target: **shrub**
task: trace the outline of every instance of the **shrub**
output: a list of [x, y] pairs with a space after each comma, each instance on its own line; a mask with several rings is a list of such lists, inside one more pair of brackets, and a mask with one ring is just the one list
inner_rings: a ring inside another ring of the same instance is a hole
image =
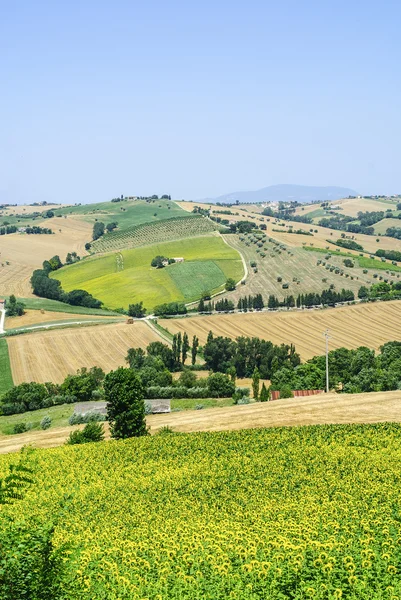
[[286, 386], [285, 386], [280, 389], [280, 398], [293, 398], [293, 393], [290, 387]]
[[20, 434], [25, 432], [29, 429], [26, 423], [24, 422], [18, 422], [20, 423], [16, 423], [13, 428], [13, 433], [16, 434]]
[[40, 424], [42, 430], [46, 430], [51, 427], [51, 423], [52, 421], [50, 416], [44, 416]]
[[67, 441], [67, 444], [71, 445], [102, 441], [104, 438], [104, 432], [103, 425], [99, 423], [93, 421], [88, 423], [87, 423], [83, 430], [78, 430], [70, 433], [70, 435]]
[[175, 433], [173, 429], [169, 426], [163, 426], [157, 430], [156, 435], [165, 435]]
[[74, 413], [69, 419], [69, 425], [83, 424], [93, 422], [101, 422], [106, 420], [106, 416], [94, 411], [89, 411], [85, 413]]

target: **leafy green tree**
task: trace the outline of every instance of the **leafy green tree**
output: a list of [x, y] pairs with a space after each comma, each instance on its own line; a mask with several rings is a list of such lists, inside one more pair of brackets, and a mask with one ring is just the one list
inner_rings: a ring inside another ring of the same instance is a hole
[[231, 291], [235, 290], [236, 284], [235, 285], [235, 280], [232, 278], [228, 278], [226, 281], [225, 287], [226, 291]]
[[130, 369], [125, 369], [121, 367], [120, 368], [107, 374], [104, 381], [104, 388], [108, 420], [110, 424], [112, 438], [121, 439], [143, 436], [147, 434], [145, 415], [145, 408], [143, 386], [138, 376]]
[[142, 300], [141, 302], [132, 304], [129, 305], [128, 310], [128, 314], [130, 317], [139, 318], [143, 318], [146, 314], [147, 311], [143, 304]]
[[147, 351], [148, 355], [155, 357], [159, 357], [162, 361], [165, 367], [171, 371], [175, 369], [176, 365], [175, 358], [172, 349], [168, 345], [158, 341], [155, 342], [151, 342], [147, 347]]
[[252, 377], [252, 385], [254, 400], [257, 401], [259, 400], [259, 395], [260, 375], [259, 371], [256, 366], [255, 368]]
[[168, 263], [168, 258], [165, 257], [161, 255], [157, 255], [157, 256], [153, 258], [151, 262], [151, 266], [157, 268], [164, 268], [165, 266], [165, 262], [167, 261]]
[[234, 385], [235, 385], [236, 381], [236, 370], [234, 366], [230, 366], [227, 370], [227, 374], [230, 378]]
[[104, 235], [105, 227], [104, 223], [100, 222], [95, 222], [93, 228], [92, 238], [94, 241], [98, 239], [102, 236]]
[[112, 231], [117, 228], [117, 222], [111, 222], [106, 225], [106, 228], [109, 233]]
[[228, 375], [221, 373], [212, 373], [207, 379], [207, 383], [209, 391], [212, 397], [230, 397], [234, 394], [235, 390], [235, 386], [231, 380]]
[[11, 317], [12, 316], [22, 316], [25, 312], [24, 307], [25, 309], [25, 304], [20, 301], [17, 301], [16, 297], [12, 294], [9, 298], [6, 307], [7, 307], [6, 311], [6, 315]]
[[369, 295], [369, 289], [365, 286], [361, 286], [358, 291], [358, 298], [361, 299], [367, 298]]
[[180, 386], [186, 387], [187, 388], [191, 388], [196, 386], [197, 381], [196, 374], [192, 371], [190, 369], [186, 368], [181, 374], [178, 381]]
[[125, 359], [128, 363], [131, 369], [139, 370], [144, 366], [146, 355], [145, 351], [141, 348], [130, 348]]

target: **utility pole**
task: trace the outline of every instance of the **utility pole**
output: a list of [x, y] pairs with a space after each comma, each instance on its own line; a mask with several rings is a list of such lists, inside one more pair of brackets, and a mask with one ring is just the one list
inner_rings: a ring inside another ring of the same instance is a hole
[[326, 345], [326, 393], [330, 392], [329, 391], [329, 374], [328, 355], [328, 341], [330, 338], [328, 329], [326, 329], [326, 331], [324, 333]]

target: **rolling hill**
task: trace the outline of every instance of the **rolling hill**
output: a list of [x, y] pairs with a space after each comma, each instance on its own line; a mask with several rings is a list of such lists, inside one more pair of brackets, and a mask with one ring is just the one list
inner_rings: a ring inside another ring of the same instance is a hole
[[269, 186], [255, 191], [245, 191], [233, 192], [219, 196], [215, 198], [210, 198], [203, 200], [206, 202], [233, 203], [237, 202], [244, 203], [279, 201], [292, 201], [305, 202], [336, 200], [350, 196], [357, 196], [357, 191], [348, 188], [332, 186], [321, 187], [317, 186], [292, 185], [287, 184]]

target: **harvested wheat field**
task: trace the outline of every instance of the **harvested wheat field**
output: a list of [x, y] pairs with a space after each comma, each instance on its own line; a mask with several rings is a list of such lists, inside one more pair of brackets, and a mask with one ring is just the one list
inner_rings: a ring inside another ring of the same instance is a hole
[[[278, 400], [273, 402], [190, 411], [175, 412], [167, 414], [149, 415], [146, 420], [152, 434], [156, 433], [161, 427], [169, 426], [176, 432], [231, 430], [251, 428], [324, 424], [401, 422], [401, 391], [359, 394], [324, 394], [308, 397]], [[17, 451], [23, 446], [29, 444], [38, 447], [55, 447], [63, 444], [75, 426], [52, 428], [45, 431], [35, 431], [9, 436], [0, 436], [0, 454]], [[105, 423], [106, 438], [110, 437], [107, 423]]]
[[401, 301], [386, 302], [354, 305], [328, 309], [280, 312], [244, 313], [190, 317], [179, 319], [159, 320], [160, 324], [172, 334], [186, 331], [191, 338], [196, 333], [202, 345], [206, 342], [207, 334], [211, 329], [214, 334], [234, 338], [241, 336], [258, 337], [269, 340], [276, 344], [283, 343], [293, 343], [304, 360], [324, 353], [325, 347], [323, 333], [328, 327], [330, 331], [330, 349], [345, 347], [352, 349], [361, 346], [366, 346], [376, 350], [387, 341], [401, 340]]
[[10, 329], [22, 327], [26, 327], [40, 324], [70, 321], [71, 322], [100, 320], [113, 318], [113, 315], [110, 316], [77, 314], [60, 312], [44, 311], [43, 313], [39, 310], [26, 310], [25, 314], [21, 316], [7, 317], [5, 323], [6, 329]]
[[92, 225], [73, 217], [67, 218], [58, 218], [46, 219], [44, 225], [55, 232], [51, 235], [32, 235], [16, 233], [0, 236], [0, 295], [14, 294], [23, 297], [32, 297], [32, 291], [29, 281], [34, 269], [41, 268], [43, 261], [58, 254], [63, 262], [68, 252], [77, 252], [81, 257], [87, 255], [84, 244], [91, 239]]
[[160, 341], [160, 337], [144, 322], [136, 322], [130, 325], [123, 323], [64, 329], [26, 334], [14, 337], [7, 338], [13, 380], [15, 385], [25, 382], [35, 381], [40, 382], [52, 381], [56, 383], [62, 382], [67, 375], [75, 373], [80, 367], [87, 367], [98, 366], [107, 372], [121, 366], [126, 366], [125, 359], [128, 349], [132, 347], [140, 347], [145, 348], [150, 342]]

